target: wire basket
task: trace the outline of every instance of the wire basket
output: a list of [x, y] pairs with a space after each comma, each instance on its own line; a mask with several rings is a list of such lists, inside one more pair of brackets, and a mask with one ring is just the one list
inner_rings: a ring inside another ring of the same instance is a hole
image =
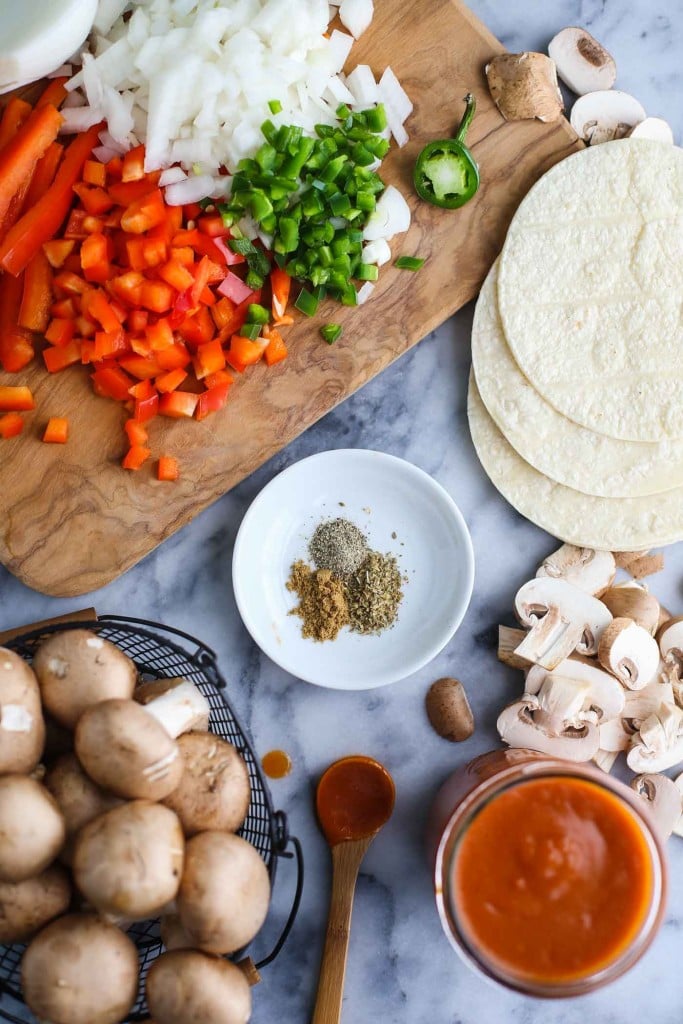
[[[139, 619], [105, 615], [92, 622], [64, 622], [31, 630], [5, 643], [30, 663], [42, 640], [51, 633], [77, 628], [89, 629], [115, 644], [136, 664], [141, 682], [161, 678], [182, 677], [195, 684], [208, 700], [210, 707], [210, 730], [235, 746], [245, 760], [251, 786], [251, 799], [246, 818], [238, 834], [251, 843], [263, 858], [273, 886], [279, 859], [296, 857], [297, 879], [291, 911], [282, 931], [271, 952], [255, 965], [260, 969], [275, 959], [291, 931], [299, 906], [303, 884], [303, 858], [299, 840], [289, 836], [286, 815], [281, 811], [274, 811], [268, 788], [250, 742], [225, 695], [226, 682], [219, 671], [215, 652], [190, 635], [174, 628]], [[162, 949], [159, 931], [159, 919], [134, 923], [127, 931], [137, 947], [140, 961], [140, 985], [137, 1001], [128, 1020], [137, 1021], [146, 1017], [144, 983], [148, 970]], [[0, 946], [0, 996], [8, 995], [21, 1004], [20, 963], [26, 945]], [[22, 1024], [31, 1019], [26, 1012], [20, 1017], [13, 1014], [0, 1001], [0, 1019]], [[247, 950], [242, 950], [232, 958], [239, 958]]]

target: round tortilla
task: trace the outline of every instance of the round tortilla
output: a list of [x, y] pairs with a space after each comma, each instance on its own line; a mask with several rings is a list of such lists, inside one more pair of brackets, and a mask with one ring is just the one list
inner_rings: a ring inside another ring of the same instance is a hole
[[589, 430], [564, 416], [542, 398], [519, 369], [507, 344], [497, 306], [498, 261], [493, 266], [482, 287], [475, 311], [472, 333], [472, 361], [479, 395], [497, 426], [523, 459], [540, 472], [566, 486], [585, 493], [606, 497], [627, 497], [659, 493], [683, 485], [683, 441], [664, 441], [658, 444], [621, 441]]
[[537, 182], [515, 213], [502, 253], [497, 298], [506, 338], [517, 363], [539, 393], [565, 416], [593, 431], [623, 440], [652, 442], [683, 437], [679, 392], [683, 371], [683, 149], [646, 139], [624, 139], [589, 148], [560, 162]]
[[580, 547], [614, 551], [647, 549], [673, 543], [683, 538], [683, 488], [679, 487], [663, 493], [655, 500], [648, 496], [620, 499], [590, 496], [557, 483], [537, 471], [520, 457], [498, 429], [486, 409], [479, 395], [474, 377], [471, 373], [468, 400], [469, 424], [474, 445], [482, 465], [495, 487], [522, 515], [557, 538]]

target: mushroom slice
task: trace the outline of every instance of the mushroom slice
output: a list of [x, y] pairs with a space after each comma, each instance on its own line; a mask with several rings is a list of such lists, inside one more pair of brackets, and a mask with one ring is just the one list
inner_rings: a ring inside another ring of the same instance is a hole
[[657, 599], [642, 585], [629, 581], [628, 583], [610, 587], [601, 596], [601, 600], [610, 611], [615, 618], [629, 618], [644, 628], [653, 635], [656, 633], [661, 614], [661, 607]]
[[[584, 703], [582, 707], [582, 714], [592, 713], [596, 722], [600, 724], [616, 718], [622, 714], [625, 704], [625, 691], [618, 681], [610, 674], [604, 671], [589, 659], [574, 655], [559, 664], [552, 674], [553, 680], [559, 677], [573, 682], [578, 686], [584, 687]], [[525, 691], [532, 694], [538, 693], [549, 674], [540, 666], [533, 666], [526, 674]]]
[[659, 665], [659, 650], [656, 642], [649, 632], [628, 618], [616, 618], [603, 633], [598, 650], [598, 658], [602, 666], [618, 678], [627, 689], [636, 690], [644, 688], [656, 675]]
[[595, 756], [600, 746], [599, 728], [594, 723], [584, 722], [578, 727], [569, 725], [557, 734], [551, 734], [535, 722], [534, 712], [538, 710], [539, 698], [526, 694], [522, 699], [515, 702], [504, 709], [497, 721], [497, 728], [502, 740], [512, 747], [530, 748], [552, 756], [579, 762], [587, 761]]
[[598, 90], [611, 89], [616, 78], [616, 65], [614, 59], [606, 49], [585, 29], [571, 26], [561, 30], [550, 42], [548, 48], [549, 57], [556, 63], [558, 75], [567, 86], [579, 96]]
[[649, 806], [650, 812], [664, 838], [671, 835], [680, 821], [683, 810], [683, 795], [674, 781], [662, 774], [640, 774], [630, 782], [630, 786]]
[[659, 630], [656, 636], [659, 645], [659, 649], [670, 679], [676, 682], [680, 683], [683, 677], [683, 617], [676, 617], [667, 621]]
[[582, 623], [573, 623], [562, 615], [558, 608], [551, 607], [546, 614], [534, 625], [514, 652], [522, 661], [538, 664], [544, 668], [552, 671], [573, 652], [581, 641], [583, 633]]
[[600, 769], [606, 773], [610, 773], [618, 757], [618, 752], [614, 751], [609, 751], [600, 749], [592, 759], [593, 763]]
[[570, 544], [564, 544], [556, 551], [547, 557], [537, 571], [536, 577], [560, 578], [586, 592], [594, 596], [600, 596], [610, 585], [615, 577], [616, 569], [614, 557], [611, 552], [578, 547]]
[[646, 117], [643, 121], [636, 125], [632, 130], [629, 137], [634, 138], [643, 138], [670, 144], [674, 144], [674, 138], [672, 129], [668, 122], [663, 119], [656, 117]]
[[615, 753], [615, 754], [628, 749], [632, 740], [633, 732], [628, 729], [624, 720], [620, 718], [616, 718], [600, 725], [600, 749], [606, 752]]
[[498, 645], [497, 654], [498, 660], [512, 668], [524, 670], [528, 667], [528, 663], [516, 654], [516, 649], [525, 638], [525, 631], [509, 627], [502, 625], [498, 625]]
[[622, 91], [610, 89], [590, 92], [580, 97], [571, 109], [570, 123], [581, 139], [593, 145], [626, 137], [630, 130], [646, 118], [645, 108], [633, 97]]
[[545, 54], [526, 52], [517, 54], [505, 53], [497, 55], [484, 67], [491, 95], [502, 115], [508, 121], [537, 118], [545, 123], [559, 120], [565, 105], [557, 81], [557, 75], [554, 62]]
[[542, 578], [535, 578], [524, 584], [517, 593], [515, 600], [515, 612], [523, 626], [533, 627], [553, 608], [565, 619], [573, 625], [581, 629], [580, 639], [576, 645], [577, 653], [591, 655], [597, 652], [600, 637], [612, 620], [612, 615], [605, 605], [594, 597], [583, 592], [562, 579]]
[[665, 704], [674, 706], [675, 702], [673, 688], [669, 680], [660, 678], [659, 674], [643, 689], [635, 691], [625, 691], [625, 704], [622, 716], [626, 726], [632, 732], [637, 732], [643, 721]]
[[643, 721], [638, 732], [633, 738], [632, 745], [627, 755], [627, 764], [635, 772], [657, 772], [662, 771], [683, 761], [683, 711], [675, 706], [665, 704]]

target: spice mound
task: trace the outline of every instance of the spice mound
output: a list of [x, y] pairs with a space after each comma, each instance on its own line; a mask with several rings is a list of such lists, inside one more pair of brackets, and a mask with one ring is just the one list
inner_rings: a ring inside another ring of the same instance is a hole
[[299, 603], [290, 613], [302, 618], [302, 636], [320, 641], [334, 640], [342, 628], [348, 625], [352, 631], [362, 634], [378, 634], [394, 625], [403, 595], [403, 581], [395, 556], [370, 550], [365, 536], [359, 528], [349, 520], [339, 518], [321, 522], [315, 530], [307, 548], [315, 569], [300, 559], [292, 565], [286, 588], [298, 595]]

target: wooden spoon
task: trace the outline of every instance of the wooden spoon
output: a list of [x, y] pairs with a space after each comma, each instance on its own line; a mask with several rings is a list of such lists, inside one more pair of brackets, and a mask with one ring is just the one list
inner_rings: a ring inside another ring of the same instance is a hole
[[356, 882], [361, 862], [372, 840], [391, 816], [395, 800], [395, 788], [390, 773], [378, 762], [365, 756], [353, 756], [334, 762], [319, 780], [316, 796], [316, 808], [320, 824], [331, 850], [333, 869], [332, 889], [325, 943], [320, 971], [318, 990], [312, 1024], [339, 1024], [341, 1012], [351, 919]]

